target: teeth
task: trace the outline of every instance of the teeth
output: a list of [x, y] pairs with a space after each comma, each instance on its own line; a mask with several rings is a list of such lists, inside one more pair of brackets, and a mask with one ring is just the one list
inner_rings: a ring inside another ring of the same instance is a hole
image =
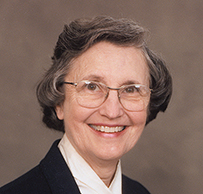
[[118, 127], [114, 127], [100, 126], [90, 125], [92, 128], [98, 131], [108, 133], [112, 133], [119, 132], [125, 129], [125, 127], [124, 126]]

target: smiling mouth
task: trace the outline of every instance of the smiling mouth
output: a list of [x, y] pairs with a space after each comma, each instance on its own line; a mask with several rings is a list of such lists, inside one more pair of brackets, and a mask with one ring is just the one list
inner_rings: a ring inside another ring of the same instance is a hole
[[123, 131], [126, 127], [127, 126], [119, 126], [113, 127], [103, 126], [91, 125], [92, 124], [88, 125], [95, 130], [100, 132], [109, 133], [114, 133]]

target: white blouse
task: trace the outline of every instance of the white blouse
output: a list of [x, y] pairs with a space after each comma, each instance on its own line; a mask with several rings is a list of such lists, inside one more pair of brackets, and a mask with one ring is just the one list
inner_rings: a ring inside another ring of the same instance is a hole
[[64, 135], [60, 142], [58, 146], [67, 164], [70, 169], [75, 180], [78, 186], [81, 193], [84, 194], [122, 194], [122, 177], [121, 166], [121, 162], [119, 161], [115, 175], [109, 187], [108, 188], [95, 172], [83, 158], [79, 155], [71, 144], [66, 135], [64, 133]]

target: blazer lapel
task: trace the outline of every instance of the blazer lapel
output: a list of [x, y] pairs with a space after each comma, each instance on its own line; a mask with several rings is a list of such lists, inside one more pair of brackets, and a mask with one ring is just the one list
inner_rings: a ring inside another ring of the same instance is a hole
[[71, 173], [58, 148], [58, 146], [59, 140], [57, 140], [52, 146], [51, 148], [45, 157], [40, 163], [40, 167], [46, 178], [50, 188], [53, 194], [80, 194], [79, 188], [78, 187]]
[[129, 178], [124, 175], [122, 175], [122, 194], [150, 194], [148, 190], [142, 185], [140, 183]]

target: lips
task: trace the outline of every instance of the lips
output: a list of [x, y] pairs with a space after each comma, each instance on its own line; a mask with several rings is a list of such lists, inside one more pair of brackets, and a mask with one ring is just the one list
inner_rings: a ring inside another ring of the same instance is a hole
[[93, 125], [89, 125], [90, 127], [97, 131], [107, 133], [115, 133], [123, 131], [125, 128], [125, 126], [118, 126], [114, 127], [102, 126]]

